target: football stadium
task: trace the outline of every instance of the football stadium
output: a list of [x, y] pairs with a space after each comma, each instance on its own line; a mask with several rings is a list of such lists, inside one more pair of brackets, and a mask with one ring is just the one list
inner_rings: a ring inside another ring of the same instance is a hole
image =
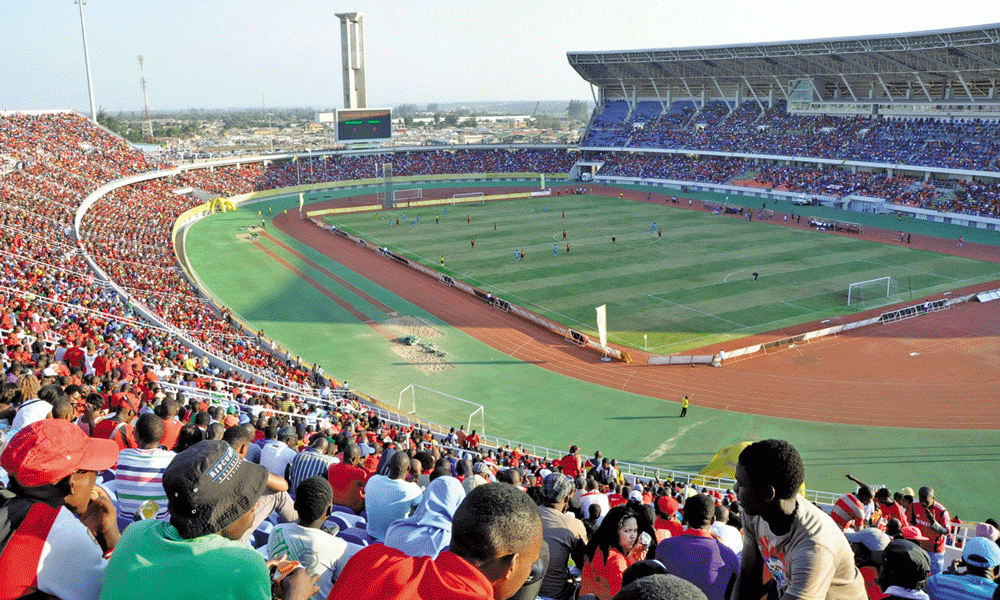
[[[801, 468], [790, 501], [821, 507], [855, 546], [897, 537], [923, 548], [932, 579], [955, 559], [997, 571], [1000, 365], [1000, 26], [769, 43], [565, 53], [568, 63], [595, 94], [585, 131], [577, 144], [394, 145], [390, 114], [362, 107], [341, 117], [338, 148], [184, 161], [163, 161], [75, 111], [0, 110], [0, 197], [5, 222], [1, 318], [6, 379], [0, 417], [4, 493], [0, 498], [1, 589], [11, 599], [36, 590], [57, 597], [107, 597], [139, 597], [122, 579], [155, 530], [136, 521], [156, 521], [187, 540], [210, 533], [259, 550], [247, 566], [294, 551], [291, 528], [324, 525], [339, 542], [336, 568], [312, 569], [323, 597], [391, 597], [363, 558], [424, 515], [438, 476], [463, 482], [446, 524], [454, 560], [479, 567], [458, 538], [477, 500], [517, 505], [489, 482], [519, 485], [535, 503], [574, 523], [598, 541], [610, 510], [661, 542], [621, 563], [655, 557], [684, 580], [660, 548], [698, 518], [678, 515], [706, 496], [751, 543], [758, 513], [747, 512], [747, 476], [791, 478], [777, 464], [750, 464], [748, 455], [785, 460], [757, 441], [787, 439]], [[509, 590], [484, 570], [493, 597], [613, 597], [593, 586], [594, 550], [558, 549], [545, 533], [549, 552]], [[26, 533], [99, 575], [75, 590], [49, 573]], [[59, 518], [85, 524], [101, 548], [79, 550], [80, 538], [48, 533]], [[379, 478], [416, 489], [394, 518]], [[288, 598], [313, 595], [295, 565], [281, 562]], [[785, 572], [763, 569], [765, 585], [784, 594]], [[12, 500], [28, 498], [57, 507], [42, 516]], [[986, 537], [997, 560], [968, 553]], [[163, 547], [164, 565], [187, 559]], [[35, 559], [26, 577], [10, 570]]]

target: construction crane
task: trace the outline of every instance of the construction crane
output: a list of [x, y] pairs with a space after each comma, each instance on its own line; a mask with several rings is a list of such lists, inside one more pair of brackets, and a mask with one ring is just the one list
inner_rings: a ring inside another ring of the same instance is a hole
[[143, 118], [141, 128], [143, 140], [147, 143], [154, 143], [153, 131], [153, 127], [149, 108], [146, 82], [144, 74], [144, 59], [143, 55], [139, 55], [138, 60], [140, 68], [140, 80], [144, 104]]

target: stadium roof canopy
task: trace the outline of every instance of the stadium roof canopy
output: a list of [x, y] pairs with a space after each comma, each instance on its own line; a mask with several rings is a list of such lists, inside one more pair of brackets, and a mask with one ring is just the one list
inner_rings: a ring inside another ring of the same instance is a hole
[[788, 97], [789, 81], [805, 79], [813, 80], [817, 100], [877, 100], [881, 102], [942, 102], [997, 103], [1000, 99], [996, 88], [1000, 75], [1000, 24], [942, 30], [875, 36], [683, 48], [567, 53], [569, 63], [584, 79], [600, 89], [605, 98], [684, 98], [702, 96], [726, 98], [760, 96], [765, 98], [774, 91], [777, 98]]

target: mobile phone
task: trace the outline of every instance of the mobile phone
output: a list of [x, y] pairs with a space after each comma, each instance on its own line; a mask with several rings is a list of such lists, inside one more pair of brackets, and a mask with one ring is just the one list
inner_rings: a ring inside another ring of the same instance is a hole
[[280, 567], [275, 566], [272, 578], [274, 582], [278, 583], [300, 566], [299, 561], [291, 561]]
[[159, 507], [158, 503], [151, 499], [143, 502], [139, 507], [137, 511], [137, 515], [141, 515], [140, 519], [146, 520], [154, 518], [159, 511]]
[[648, 547], [651, 542], [651, 536], [646, 532], [641, 532], [639, 539], [639, 543], [640, 545]]

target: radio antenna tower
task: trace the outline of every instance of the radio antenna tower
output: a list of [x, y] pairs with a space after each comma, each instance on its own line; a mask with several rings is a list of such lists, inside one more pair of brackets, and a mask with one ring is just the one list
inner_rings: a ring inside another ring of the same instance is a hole
[[148, 102], [148, 97], [145, 77], [144, 74], [144, 57], [139, 54], [138, 59], [141, 77], [140, 80], [144, 104], [143, 117], [141, 129], [144, 142], [149, 143], [154, 143], [153, 128]]

